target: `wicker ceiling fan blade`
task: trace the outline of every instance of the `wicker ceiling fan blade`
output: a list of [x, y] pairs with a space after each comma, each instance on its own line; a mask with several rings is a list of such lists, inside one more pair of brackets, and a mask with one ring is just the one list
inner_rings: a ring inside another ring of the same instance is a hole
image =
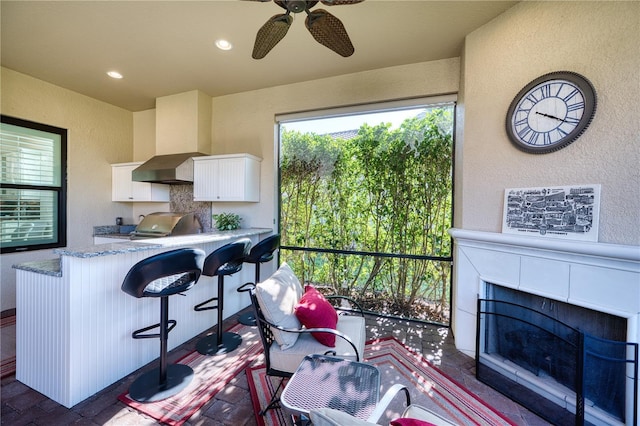
[[363, 0], [320, 0], [323, 4], [328, 6], [341, 5], [347, 5], [359, 3], [365, 1]]
[[279, 14], [272, 17], [261, 27], [256, 36], [252, 57], [255, 59], [263, 59], [287, 33], [292, 22], [293, 18], [288, 14]]
[[322, 9], [318, 9], [308, 13], [305, 21], [305, 25], [314, 38], [321, 44], [325, 46], [344, 57], [351, 56], [355, 50], [352, 44], [344, 26], [340, 20], [328, 12]]

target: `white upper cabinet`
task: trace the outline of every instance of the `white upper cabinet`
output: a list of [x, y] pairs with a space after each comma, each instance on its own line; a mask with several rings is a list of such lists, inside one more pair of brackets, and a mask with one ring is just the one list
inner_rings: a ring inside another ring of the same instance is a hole
[[112, 201], [125, 202], [169, 202], [170, 197], [169, 192], [169, 185], [141, 182], [136, 182], [132, 180], [131, 172], [143, 162], [134, 162], [130, 163], [112, 164]]
[[235, 154], [231, 155], [222, 155], [193, 157], [194, 165], [194, 201], [207, 201], [258, 202], [260, 189], [260, 158], [247, 154]]

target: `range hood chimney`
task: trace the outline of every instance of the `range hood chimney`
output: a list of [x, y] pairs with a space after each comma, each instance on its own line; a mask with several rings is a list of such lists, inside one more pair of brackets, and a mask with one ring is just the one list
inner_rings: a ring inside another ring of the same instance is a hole
[[136, 181], [169, 184], [184, 184], [193, 182], [193, 157], [208, 155], [211, 145], [211, 97], [198, 90], [157, 98], [155, 113], [155, 155], [132, 172], [132, 179]]
[[190, 153], [171, 154], [155, 156], [132, 171], [132, 181], [156, 183], [171, 184], [185, 184], [193, 182], [193, 157], [207, 155], [199, 152], [192, 152]]

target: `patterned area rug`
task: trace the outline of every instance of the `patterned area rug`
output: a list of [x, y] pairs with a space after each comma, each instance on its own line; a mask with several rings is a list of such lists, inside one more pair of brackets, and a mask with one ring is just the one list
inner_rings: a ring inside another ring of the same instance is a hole
[[210, 400], [214, 395], [225, 387], [237, 374], [241, 372], [262, 353], [262, 345], [256, 328], [237, 324], [227, 330], [242, 335], [242, 342], [236, 350], [229, 354], [222, 356], [212, 356], [202, 355], [195, 351], [182, 358], [178, 363], [189, 365], [194, 371], [194, 379], [183, 391], [173, 397], [153, 403], [140, 403], [131, 399], [127, 393], [120, 395], [118, 399], [129, 406], [165, 424], [173, 426], [180, 426], [190, 418], [193, 414]]
[[16, 316], [12, 315], [0, 319], [0, 337], [1, 347], [0, 370], [0, 378], [2, 378], [15, 374], [16, 366], [15, 338], [16, 328]]
[[[484, 426], [515, 425], [514, 423], [428, 362], [422, 355], [414, 352], [392, 337], [366, 343], [365, 352], [366, 362], [374, 365], [379, 369], [381, 377], [381, 397], [392, 384], [399, 383], [404, 384], [410, 391], [412, 403], [420, 405], [440, 414], [458, 425], [480, 425]], [[247, 376], [255, 412], [259, 412], [261, 407], [266, 407], [272, 392], [278, 386], [279, 378], [270, 379], [266, 376], [264, 365], [247, 368]], [[280, 409], [268, 410], [266, 415], [261, 417], [256, 414], [256, 420], [259, 426], [277, 426], [287, 424], [285, 414]], [[385, 416], [379, 420], [379, 424], [387, 424], [403, 412], [404, 394], [400, 392], [389, 407]]]

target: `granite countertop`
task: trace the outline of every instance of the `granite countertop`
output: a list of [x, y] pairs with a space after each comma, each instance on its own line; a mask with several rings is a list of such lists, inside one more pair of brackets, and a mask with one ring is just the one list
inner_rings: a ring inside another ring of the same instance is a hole
[[[206, 233], [180, 236], [157, 238], [110, 243], [80, 247], [71, 247], [54, 249], [54, 253], [63, 256], [86, 258], [114, 255], [131, 252], [143, 251], [161, 248], [169, 248], [194, 244], [201, 244], [229, 240], [263, 234], [270, 233], [274, 230], [268, 228], [247, 228], [228, 231], [215, 231]], [[60, 258], [29, 262], [13, 265], [14, 269], [24, 270], [54, 276], [61, 276]]]
[[129, 240], [128, 241], [108, 243], [104, 244], [93, 245], [82, 247], [71, 247], [54, 249], [53, 253], [63, 256], [86, 258], [111, 255], [132, 252], [154, 249], [155, 248], [161, 248], [164, 246], [155, 242], [145, 244]]
[[54, 249], [54, 253], [66, 256], [85, 258], [109, 255], [153, 249], [158, 248], [168, 248], [193, 244], [199, 244], [211, 242], [221, 241], [272, 232], [271, 228], [247, 228], [228, 231], [215, 231], [207, 233], [143, 239], [112, 243], [92, 245], [85, 247], [74, 247]]
[[107, 234], [98, 234], [93, 236], [96, 237], [107, 238], [118, 239], [128, 239], [132, 236], [131, 235], [130, 233], [111, 233]]
[[28, 262], [17, 265], [13, 265], [13, 268], [36, 273], [52, 276], [61, 277], [62, 275], [60, 264], [60, 259], [49, 259], [45, 260]]
[[137, 225], [104, 225], [102, 226], [94, 226], [93, 231], [94, 237], [121, 238], [130, 238], [130, 233], [134, 231]]

